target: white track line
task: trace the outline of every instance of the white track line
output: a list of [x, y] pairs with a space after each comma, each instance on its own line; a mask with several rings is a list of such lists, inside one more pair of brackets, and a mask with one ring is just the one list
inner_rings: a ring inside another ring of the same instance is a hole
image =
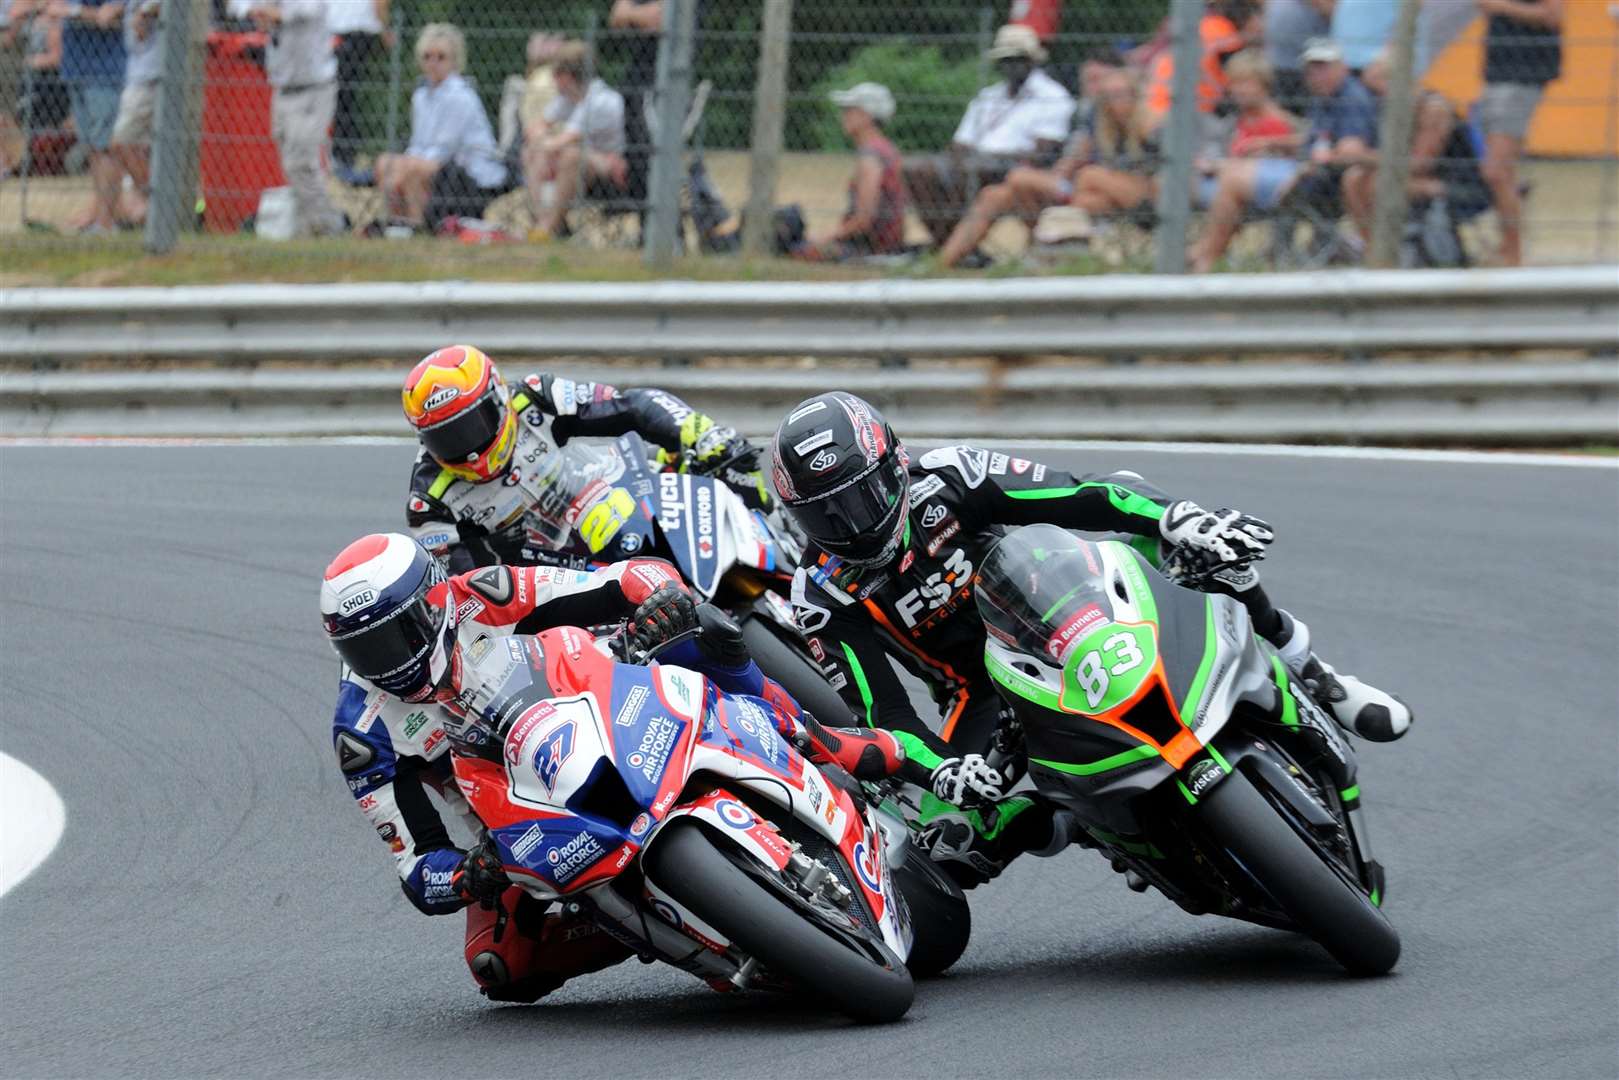
[[26, 878], [49, 857], [64, 831], [66, 814], [64, 804], [54, 788], [46, 779], [23, 762], [0, 751], [0, 861], [0, 897]]
[[[1376, 447], [1109, 440], [1007, 439], [973, 439], [972, 444], [995, 448], [1031, 447], [1044, 449], [1213, 456], [1258, 456], [1508, 466], [1619, 469], [1619, 456], [1569, 454], [1409, 449]], [[0, 447], [88, 447], [92, 448], [344, 445], [359, 446], [414, 445], [415, 440], [407, 436], [247, 437], [236, 438], [130, 437], [0, 437]], [[917, 445], [940, 445], [940, 440], [923, 439]], [[757, 441], [768, 442], [768, 435]]]

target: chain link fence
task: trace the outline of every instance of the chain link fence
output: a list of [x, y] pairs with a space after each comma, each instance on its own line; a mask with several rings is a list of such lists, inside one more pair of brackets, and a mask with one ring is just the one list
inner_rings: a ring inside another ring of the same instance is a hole
[[[1170, 0], [952, 0], [896, 8], [835, 0], [561, 0], [543, 5], [446, 0], [0, 0], [0, 245], [17, 252], [119, 243], [191, 251], [230, 236], [330, 238], [304, 247], [334, 259], [369, 250], [430, 258], [435, 242], [481, 244], [490, 260], [586, 260], [593, 249], [639, 249], [664, 221], [678, 251], [724, 259], [748, 244], [814, 262], [854, 261], [886, 267], [1149, 268], [1166, 235], [1193, 269], [1319, 266], [1361, 262], [1378, 214], [1398, 216], [1399, 259], [1409, 264], [1612, 261], [1619, 253], [1619, 19], [1605, 0], [1406, 0], [1179, 0], [1189, 25], [1191, 146], [1170, 139], [1175, 67]], [[1377, 171], [1384, 160], [1406, 167], [1405, 200], [1377, 206]], [[1164, 190], [1177, 154], [1191, 174], [1185, 195]], [[1402, 77], [1401, 46], [1410, 47], [1415, 85]]]

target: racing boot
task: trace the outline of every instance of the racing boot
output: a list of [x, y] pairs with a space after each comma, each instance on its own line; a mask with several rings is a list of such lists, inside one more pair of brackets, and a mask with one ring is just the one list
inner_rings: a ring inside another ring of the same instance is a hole
[[1284, 629], [1273, 640], [1284, 663], [1307, 687], [1315, 699], [1330, 712], [1341, 726], [1371, 741], [1390, 742], [1402, 737], [1410, 727], [1413, 717], [1410, 709], [1402, 700], [1353, 676], [1340, 674], [1312, 652], [1308, 625], [1278, 608]]
[[1027, 796], [1010, 796], [982, 809], [961, 809], [924, 792], [914, 841], [964, 889], [974, 888], [997, 877], [1012, 860], [1026, 852], [1044, 856], [1055, 854], [1071, 842], [1073, 831], [1068, 825], [1056, 826], [1052, 808]]
[[[885, 730], [847, 727], [828, 728], [822, 725], [809, 712], [800, 712], [796, 718], [796, 731], [784, 732], [810, 761], [816, 764], [835, 763], [858, 780], [880, 781], [898, 772], [905, 760], [904, 751], [895, 737]], [[779, 722], [794, 723], [778, 710]]]

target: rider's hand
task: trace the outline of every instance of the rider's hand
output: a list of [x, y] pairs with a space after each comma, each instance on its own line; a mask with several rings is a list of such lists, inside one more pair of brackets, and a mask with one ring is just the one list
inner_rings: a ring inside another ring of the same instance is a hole
[[468, 851], [451, 879], [452, 885], [460, 896], [470, 903], [488, 903], [498, 898], [511, 884], [502, 867], [502, 861], [492, 839], [487, 839]]
[[1003, 797], [1004, 777], [979, 754], [967, 754], [959, 757], [945, 759], [931, 772], [930, 785], [934, 795], [943, 801], [959, 807], [991, 804]]
[[676, 585], [664, 585], [654, 592], [636, 608], [629, 625], [628, 639], [631, 646], [642, 651], [647, 651], [698, 625], [695, 603], [688, 592]]
[[1262, 556], [1274, 539], [1274, 532], [1266, 522], [1230, 509], [1208, 511], [1187, 499], [1169, 505], [1159, 523], [1163, 538], [1172, 545], [1184, 546], [1211, 554], [1219, 563], [1236, 563]]
[[681, 425], [681, 444], [688, 466], [700, 472], [706, 471], [722, 462], [739, 456], [752, 448], [732, 427], [715, 425], [710, 418], [695, 413]]

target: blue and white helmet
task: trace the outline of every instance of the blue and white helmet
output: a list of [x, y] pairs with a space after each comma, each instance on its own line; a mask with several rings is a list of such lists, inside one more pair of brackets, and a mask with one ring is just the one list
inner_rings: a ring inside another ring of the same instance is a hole
[[327, 567], [321, 587], [321, 610], [325, 632], [342, 659], [360, 676], [404, 701], [417, 702], [430, 698], [448, 672], [455, 635], [456, 618], [444, 584], [446, 578], [438, 561], [414, 539], [399, 533], [371, 534], [348, 545]]

